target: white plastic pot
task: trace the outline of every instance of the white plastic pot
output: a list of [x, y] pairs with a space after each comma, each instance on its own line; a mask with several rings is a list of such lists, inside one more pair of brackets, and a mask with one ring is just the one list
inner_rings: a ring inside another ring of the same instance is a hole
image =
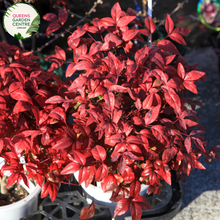
[[[100, 186], [98, 187], [91, 184], [86, 188], [84, 183], [82, 183], [81, 186], [87, 195], [90, 201], [87, 202], [91, 203], [91, 202], [94, 197], [94, 200], [95, 204], [109, 208], [112, 217], [112, 219], [114, 215], [114, 211], [117, 204], [116, 202], [111, 202], [110, 200], [112, 193], [113, 192], [108, 192], [104, 193]], [[120, 216], [116, 216], [115, 220], [127, 220], [132, 219], [127, 216], [130, 216], [130, 211]], [[146, 192], [149, 186], [147, 185], [141, 185], [141, 190], [140, 195], [146, 195]], [[73, 174], [75, 175], [74, 176], [78, 182], [78, 172], [77, 172]]]
[[[21, 200], [15, 203], [9, 205], [1, 206], [0, 207], [0, 220], [18, 220], [23, 217], [37, 210], [38, 206], [38, 196], [41, 190], [41, 188], [39, 185], [35, 186], [30, 180], [29, 183], [29, 188], [24, 184], [23, 179], [19, 184], [25, 188], [29, 194], [28, 196]], [[4, 163], [3, 158], [0, 158], [0, 168]], [[10, 176], [10, 172], [6, 172], [4, 173], [6, 176]]]

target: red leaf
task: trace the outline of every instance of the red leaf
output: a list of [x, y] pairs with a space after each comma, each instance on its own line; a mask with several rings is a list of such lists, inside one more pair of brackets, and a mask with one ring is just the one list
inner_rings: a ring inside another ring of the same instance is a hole
[[168, 40], [164, 39], [160, 41], [159, 41], [157, 45], [158, 47], [159, 48], [165, 51], [167, 51], [175, 54], [180, 55], [180, 54], [178, 50], [174, 44]]
[[138, 29], [130, 29], [132, 30], [128, 30], [124, 32], [123, 33], [122, 39], [125, 41], [127, 41], [131, 40], [136, 36], [139, 31]]
[[187, 151], [187, 153], [190, 153], [191, 145], [191, 137], [187, 136], [185, 140], [184, 141], [184, 145]]
[[179, 97], [175, 91], [175, 90], [172, 89], [172, 88], [165, 86], [162, 87], [162, 88], [164, 91], [164, 96], [168, 104], [174, 109], [176, 113], [180, 115], [181, 113], [181, 102]]
[[172, 55], [167, 56], [163, 59], [165, 59], [165, 64], [167, 65], [171, 63], [175, 57], [177, 55], [174, 54]]
[[91, 150], [93, 151], [91, 151], [94, 158], [99, 161], [104, 161], [106, 158], [106, 151], [102, 146], [98, 145], [97, 145]]
[[66, 122], [66, 113], [65, 113], [63, 108], [59, 107], [55, 108], [50, 112], [49, 117], [59, 120], [64, 121], [62, 122]]
[[188, 29], [183, 27], [176, 27], [173, 32], [174, 33], [178, 33], [182, 35], [183, 36], [189, 35], [188, 34], [192, 31]]
[[58, 16], [59, 22], [62, 24], [60, 25], [64, 25], [64, 24], [66, 21], [68, 17], [68, 14], [64, 5], [63, 7], [59, 12]]
[[112, 111], [113, 111], [115, 103], [115, 97], [113, 93], [112, 92], [108, 92], [104, 94], [104, 98], [105, 102], [110, 109]]
[[177, 69], [177, 73], [180, 78], [184, 79], [185, 77], [185, 69], [183, 65], [181, 64], [183, 63], [178, 63]]
[[56, 96], [53, 96], [46, 100], [45, 103], [56, 104], [57, 104], [61, 103], [65, 101], [65, 99], [64, 99], [60, 96], [58, 95], [54, 95]]
[[8, 178], [7, 182], [6, 187], [9, 187], [10, 186], [17, 181], [19, 177], [19, 173], [15, 172], [12, 172], [10, 176]]
[[190, 71], [190, 72], [186, 74], [185, 79], [186, 80], [190, 80], [190, 81], [194, 80], [194, 81], [199, 79], [205, 75], [205, 72], [200, 71], [196, 70], [194, 70]]
[[128, 198], [124, 198], [122, 199], [117, 203], [114, 213], [114, 218], [117, 216], [123, 215], [125, 213], [130, 209], [131, 200]]
[[151, 130], [156, 139], [162, 143], [164, 145], [166, 145], [168, 142], [167, 135], [166, 137], [166, 132], [164, 127], [160, 125], [155, 125], [151, 127]]
[[80, 217], [80, 219], [89, 219], [93, 217], [95, 213], [95, 207], [94, 202], [93, 200], [92, 204], [88, 205], [90, 206], [85, 207], [81, 210]]
[[19, 84], [16, 83], [12, 83], [9, 87], [9, 93], [10, 95], [13, 99], [27, 102], [33, 105], [33, 103], [31, 97], [29, 96], [27, 92], [22, 89], [20, 89], [20, 86], [16, 86]]
[[173, 88], [177, 90], [180, 90], [182, 87], [182, 80], [178, 77], [174, 77], [172, 78], [168, 81], [167, 86]]
[[144, 209], [151, 209], [152, 208], [151, 205], [145, 196], [137, 196], [136, 198], [132, 199], [132, 203], [137, 203]]
[[172, 32], [174, 28], [174, 24], [170, 16], [169, 15], [168, 13], [166, 16], [165, 24], [165, 28], [168, 34], [168, 35]]
[[198, 94], [197, 88], [193, 81], [185, 80], [183, 83], [184, 87], [195, 94]]
[[89, 51], [89, 55], [91, 55], [91, 56], [95, 54], [99, 51], [100, 51], [101, 48], [103, 44], [101, 41], [98, 41], [94, 42], [91, 46]]
[[69, 137], [64, 137], [56, 143], [52, 148], [52, 149], [56, 150], [63, 149], [67, 148], [73, 144], [73, 139]]
[[[154, 75], [156, 78], [160, 80], [160, 82], [161, 82], [166, 85], [167, 83], [168, 78], [167, 74], [162, 71], [162, 70], [158, 69], [153, 69], [150, 73]], [[163, 65], [161, 62], [161, 66], [163, 70], [163, 68]], [[152, 59], [155, 60], [156, 62], [156, 59]]]
[[59, 46], [55, 45], [55, 54], [56, 52], [55, 56], [56, 58], [62, 60], [62, 61], [66, 61], [66, 55], [65, 51], [61, 48]]
[[137, 203], [133, 202], [131, 205], [130, 210], [132, 218], [132, 220], [140, 220], [142, 216], [142, 207]]
[[168, 163], [177, 153], [177, 149], [174, 147], [169, 147], [171, 148], [166, 148], [163, 152], [162, 156], [162, 160], [166, 163]]
[[79, 164], [84, 165], [86, 164], [86, 160], [85, 156], [81, 153], [77, 151], [73, 151], [74, 158]]
[[110, 173], [107, 177], [102, 180], [101, 185], [103, 191], [105, 192], [114, 190], [118, 185], [116, 178], [111, 174]]
[[141, 189], [141, 185], [139, 181], [135, 180], [137, 181], [133, 181], [130, 186], [130, 196], [135, 198], [136, 197], [139, 195]]
[[50, 33], [54, 32], [60, 28], [61, 26], [58, 22], [54, 22], [52, 23], [47, 27], [46, 31], [46, 35], [47, 37]]
[[28, 104], [25, 102], [21, 101], [17, 101], [17, 102], [14, 107], [13, 110], [13, 114], [17, 114], [17, 113], [26, 111], [30, 110], [30, 108], [29, 104]]
[[45, 182], [42, 188], [41, 194], [41, 198], [43, 198], [47, 196], [49, 193], [50, 195], [51, 201], [53, 202], [55, 199], [59, 189], [59, 185], [61, 184], [50, 182], [51, 181], [47, 181], [46, 184]]
[[68, 37], [68, 41], [72, 41], [77, 39], [84, 35], [86, 32], [85, 30], [78, 30], [78, 29], [74, 31], [71, 36]]
[[180, 34], [176, 33], [171, 33], [169, 36], [172, 40], [182, 45], [186, 45], [186, 43], [184, 39]]
[[76, 172], [80, 169], [81, 165], [80, 164], [75, 162], [72, 162], [70, 163], [64, 167], [64, 168], [60, 173], [61, 175], [65, 175], [72, 174]]
[[126, 26], [136, 18], [136, 16], [124, 16], [120, 18], [117, 23], [117, 26], [120, 27]]
[[66, 77], [71, 77], [72, 75], [75, 71], [74, 69], [75, 63], [70, 63], [67, 68], [66, 73]]
[[155, 31], [156, 27], [156, 26], [152, 18], [148, 15], [146, 16], [144, 21], [147, 29], [149, 30], [150, 34], [151, 34]]
[[111, 15], [114, 21], [117, 23], [120, 17], [121, 17], [121, 13], [122, 11], [120, 6], [118, 2], [114, 4], [111, 10]]
[[153, 107], [145, 114], [145, 125], [148, 125], [155, 121], [158, 117], [159, 115], [161, 105], [157, 105], [159, 106]]
[[205, 149], [204, 145], [200, 139], [198, 138], [193, 137], [193, 139], [194, 143], [199, 150], [205, 153], [206, 153], [206, 149]]
[[203, 165], [203, 164], [198, 161], [195, 160], [195, 162], [194, 160], [195, 164], [194, 168], [201, 169], [206, 169]]
[[43, 18], [45, 20], [53, 22], [57, 22], [58, 20], [57, 19], [57, 15], [56, 15], [52, 13], [48, 13], [44, 15]]
[[108, 172], [108, 166], [105, 164], [101, 164], [97, 170], [95, 174], [95, 181], [102, 181], [106, 176], [107, 178]]
[[105, 17], [101, 19], [101, 23], [106, 26], [108, 27], [109, 26], [114, 26], [115, 24], [114, 20], [110, 17]]

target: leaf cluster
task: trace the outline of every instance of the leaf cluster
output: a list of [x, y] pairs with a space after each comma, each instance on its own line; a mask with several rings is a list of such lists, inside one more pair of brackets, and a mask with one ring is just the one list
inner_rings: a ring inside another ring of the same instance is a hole
[[[141, 184], [149, 185], [147, 194], [160, 193], [161, 180], [171, 184], [171, 170], [175, 170], [178, 182], [181, 178], [185, 182], [192, 169], [206, 169], [197, 159], [203, 154], [209, 162], [212, 157], [219, 159], [219, 147], [215, 146], [208, 152], [206, 148], [206, 142], [203, 137], [204, 129], [199, 123], [196, 115], [195, 106], [202, 103], [188, 101], [184, 95], [187, 90], [198, 94], [195, 82], [205, 78], [205, 73], [196, 69], [196, 65], [189, 65], [181, 55], [173, 43], [168, 38], [180, 44], [185, 45], [184, 37], [190, 32], [187, 28], [178, 27], [174, 28], [174, 24], [168, 14], [164, 25], [168, 36], [151, 46], [143, 45], [143, 36], [149, 36], [155, 31], [156, 27], [151, 17], [145, 17], [143, 28], [137, 17], [134, 10], [129, 8], [126, 12], [122, 11], [120, 6], [117, 2], [111, 9], [111, 17], [98, 18], [92, 19], [92, 25], [87, 23], [79, 27], [66, 39], [70, 49], [73, 53], [73, 59], [66, 71], [66, 78], [80, 71], [80, 75], [74, 81], [68, 80], [65, 84], [53, 74], [53, 70], [61, 66], [66, 60], [66, 52], [56, 45], [55, 54], [43, 58], [52, 63], [48, 71], [44, 72], [35, 61], [38, 57], [34, 56], [29, 52], [23, 52], [16, 47], [0, 43], [0, 101], [1, 108], [0, 115], [0, 152], [7, 162], [1, 170], [1, 174], [7, 170], [11, 171], [8, 185], [23, 179], [27, 184], [27, 179], [33, 177], [42, 188], [42, 197], [50, 194], [52, 202], [56, 197], [60, 184], [65, 178], [70, 181], [73, 173], [78, 172], [79, 186], [84, 182], [86, 187], [97, 182], [101, 182], [101, 187], [104, 192], [112, 191], [112, 196], [110, 200], [117, 203], [115, 215], [122, 215], [130, 209], [132, 218], [139, 220], [142, 214], [142, 209], [151, 209], [150, 205], [145, 196], [140, 196]], [[64, 24], [67, 19], [67, 10], [63, 7], [58, 17], [53, 14], [48, 14], [43, 18], [53, 23], [47, 28], [47, 34], [55, 31]], [[86, 219], [91, 217], [94, 213], [96, 207], [92, 204], [81, 211], [81, 218]], [[19, 155], [25, 158], [25, 168], [20, 162]], [[70, 125], [67, 120], [70, 114], [74, 119]]]

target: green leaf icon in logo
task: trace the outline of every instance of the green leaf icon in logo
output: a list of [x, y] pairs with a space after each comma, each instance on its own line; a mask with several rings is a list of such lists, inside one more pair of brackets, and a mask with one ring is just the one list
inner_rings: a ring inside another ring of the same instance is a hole
[[24, 39], [21, 34], [22, 33], [17, 33], [19, 34], [14, 34], [14, 38], [15, 38], [19, 40]]
[[28, 34], [32, 34], [32, 32], [37, 32], [39, 28], [40, 21], [40, 17], [41, 16], [37, 15], [32, 22], [29, 28], [26, 33], [26, 34], [30, 33]]

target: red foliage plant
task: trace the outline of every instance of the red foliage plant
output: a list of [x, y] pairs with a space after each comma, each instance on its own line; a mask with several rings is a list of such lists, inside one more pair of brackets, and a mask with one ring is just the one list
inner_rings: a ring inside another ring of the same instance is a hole
[[[206, 169], [197, 159], [203, 154], [209, 162], [212, 157], [219, 158], [218, 146], [209, 151], [205, 148], [206, 143], [201, 135], [204, 131], [197, 121], [196, 111], [188, 109], [186, 104], [194, 106], [195, 102], [191, 103], [184, 96], [186, 90], [197, 93], [195, 82], [204, 77], [205, 73], [195, 69], [196, 65], [188, 65], [175, 46], [168, 38], [181, 44], [186, 44], [183, 37], [191, 31], [181, 27], [175, 27], [168, 14], [165, 23], [167, 37], [151, 46], [143, 45], [143, 35], [148, 36], [154, 32], [156, 27], [152, 19], [147, 16], [144, 21], [145, 29], [136, 17], [135, 11], [129, 8], [125, 13], [117, 2], [111, 10], [111, 17], [92, 19], [92, 25], [87, 23], [78, 27], [68, 38], [67, 42], [73, 53], [73, 59], [66, 71], [66, 76], [70, 77], [77, 71], [81, 73], [73, 82], [69, 80], [65, 84], [53, 74], [53, 69], [61, 66], [66, 59], [65, 51], [56, 46], [56, 54], [47, 56], [46, 60], [53, 61], [48, 71], [44, 72], [34, 60], [38, 58], [29, 52], [23, 52], [16, 47], [0, 43], [0, 62], [0, 97], [1, 101], [0, 122], [0, 155], [5, 158], [6, 163], [1, 170], [1, 176], [6, 169], [12, 172], [7, 185], [23, 180], [27, 184], [27, 179], [33, 177], [42, 188], [41, 198], [49, 194], [53, 202], [65, 177], [69, 181], [73, 173], [79, 171], [78, 180], [80, 186], [84, 181], [86, 186], [100, 181], [103, 192], [112, 191], [111, 201], [117, 202], [114, 216], [121, 215], [130, 209], [132, 218], [136, 220], [141, 219], [142, 209], [150, 209], [151, 207], [145, 196], [139, 196], [141, 184], [149, 185], [147, 194], [160, 193], [161, 180], [171, 184], [171, 170], [176, 171], [177, 181], [181, 179], [185, 182], [192, 168]], [[54, 30], [51, 24], [46, 34], [51, 33], [64, 24], [67, 18], [67, 13], [64, 7], [58, 17], [51, 14], [44, 15], [44, 19], [54, 22]], [[87, 219], [94, 214], [95, 207], [93, 203], [89, 207], [83, 208], [81, 218]], [[24, 156], [26, 162], [25, 167], [20, 162], [19, 156]], [[73, 123], [68, 123], [67, 119], [71, 113], [73, 117]]]

